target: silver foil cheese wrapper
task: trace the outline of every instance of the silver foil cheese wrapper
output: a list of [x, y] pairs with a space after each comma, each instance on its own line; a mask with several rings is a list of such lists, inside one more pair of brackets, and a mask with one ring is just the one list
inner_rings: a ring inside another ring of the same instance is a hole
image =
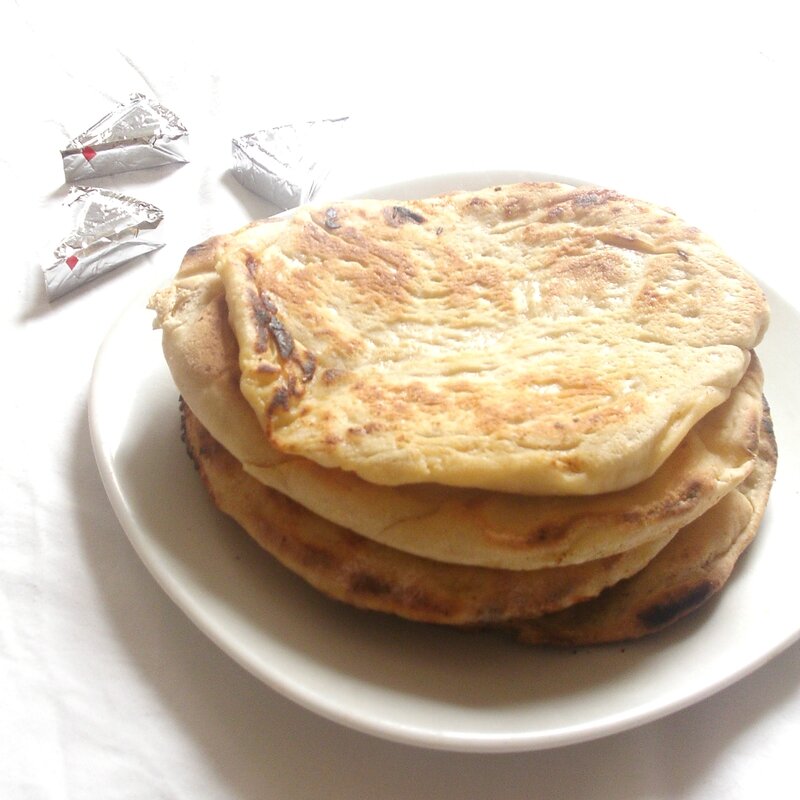
[[177, 163], [187, 163], [188, 131], [173, 112], [143, 95], [134, 93], [127, 102], [119, 105], [91, 127], [70, 142], [61, 152], [65, 178], [67, 182]]
[[284, 210], [296, 207], [312, 200], [330, 172], [333, 157], [339, 145], [342, 129], [348, 117], [281, 125], [235, 138], [232, 142], [233, 174], [244, 187]]
[[69, 233], [55, 248], [51, 262], [43, 267], [48, 300], [52, 301], [128, 261], [163, 247], [163, 242], [158, 241], [152, 232], [163, 219], [163, 212], [151, 204], [123, 195], [97, 188], [76, 186], [71, 188], [64, 204]]

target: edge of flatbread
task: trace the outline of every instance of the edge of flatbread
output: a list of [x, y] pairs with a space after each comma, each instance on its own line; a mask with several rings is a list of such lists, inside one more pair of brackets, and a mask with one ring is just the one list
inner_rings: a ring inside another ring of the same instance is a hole
[[534, 620], [518, 620], [502, 628], [524, 643], [576, 646], [614, 643], [638, 638], [660, 631], [700, 608], [721, 590], [729, 579], [740, 557], [755, 538], [764, 515], [777, 465], [778, 452], [769, 408], [766, 400], [757, 462], [754, 470], [745, 482], [697, 521], [682, 531], [638, 574], [612, 587], [593, 600]]

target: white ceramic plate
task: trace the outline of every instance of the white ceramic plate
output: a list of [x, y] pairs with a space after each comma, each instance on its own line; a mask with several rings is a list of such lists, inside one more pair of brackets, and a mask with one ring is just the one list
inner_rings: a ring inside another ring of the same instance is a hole
[[[97, 460], [109, 498], [136, 551], [167, 593], [214, 642], [272, 688], [325, 717], [380, 737], [428, 747], [468, 751], [532, 750], [581, 741], [633, 727], [689, 705], [754, 670], [800, 636], [800, 588], [795, 571], [800, 559], [800, 539], [793, 530], [800, 513], [800, 448], [791, 448], [800, 428], [800, 390], [794, 359], [800, 336], [800, 313], [771, 292], [773, 318], [770, 331], [759, 351], [764, 365], [780, 451], [778, 474], [761, 533], [741, 562], [724, 592], [696, 614], [661, 635], [633, 644], [560, 652], [523, 647], [493, 634], [468, 634], [360, 612], [325, 599], [275, 563], [209, 503], [180, 441], [177, 395], [161, 354], [160, 337], [142, 300], [125, 313], [110, 332], [97, 357], [90, 395], [90, 425]], [[434, 177], [370, 191], [370, 195], [403, 199], [458, 187], [473, 188], [532, 175], [486, 172]]]

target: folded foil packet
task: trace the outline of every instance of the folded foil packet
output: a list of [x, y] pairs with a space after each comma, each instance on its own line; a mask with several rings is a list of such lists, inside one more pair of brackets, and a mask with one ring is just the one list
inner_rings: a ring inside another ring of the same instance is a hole
[[163, 247], [163, 242], [158, 241], [152, 232], [163, 219], [163, 212], [154, 206], [134, 198], [94, 187], [71, 187], [64, 204], [64, 212], [69, 233], [55, 248], [50, 262], [42, 267], [44, 275], [48, 299], [52, 301], [128, 261]]
[[71, 141], [61, 152], [65, 178], [69, 182], [170, 164], [187, 162], [188, 131], [172, 111], [140, 94], [133, 94], [127, 102], [119, 105], [87, 130]]
[[232, 139], [233, 174], [244, 187], [285, 210], [311, 201], [329, 175], [333, 158], [340, 144], [343, 127], [348, 117], [281, 125]]

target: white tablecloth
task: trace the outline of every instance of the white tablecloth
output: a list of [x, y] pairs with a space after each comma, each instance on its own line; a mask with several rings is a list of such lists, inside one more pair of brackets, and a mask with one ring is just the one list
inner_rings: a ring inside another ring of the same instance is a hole
[[[213, 645], [164, 594], [134, 553], [107, 500], [93, 457], [87, 421], [87, 391], [96, 350], [110, 325], [134, 295], [157, 282], [191, 244], [274, 210], [236, 185], [229, 174], [231, 137], [281, 122], [351, 114], [350, 145], [337, 161], [326, 192], [351, 191], [409, 176], [474, 168], [521, 168], [580, 177], [669, 205], [711, 232], [736, 258], [797, 303], [800, 290], [796, 241], [800, 180], [797, 52], [789, 4], [540, 4], [523, 13], [523, 3], [371, 4], [227, 3], [176, 10], [169, 3], [50, 3], [23, 0], [0, 9], [3, 108], [0, 186], [3, 207], [2, 390], [0, 622], [0, 797], [6, 798], [469, 798], [722, 798], [785, 797], [795, 795], [800, 709], [800, 645], [792, 646], [754, 674], [697, 705], [642, 727], [595, 741], [539, 752], [495, 755], [436, 752], [380, 740], [336, 725], [294, 705], [256, 680]], [[184, 167], [116, 176], [96, 183], [153, 202], [165, 211], [162, 249], [55, 303], [47, 303], [39, 263], [61, 234], [45, 222], [64, 196], [59, 148], [136, 90], [154, 97], [179, 114], [191, 132], [191, 162]]]

